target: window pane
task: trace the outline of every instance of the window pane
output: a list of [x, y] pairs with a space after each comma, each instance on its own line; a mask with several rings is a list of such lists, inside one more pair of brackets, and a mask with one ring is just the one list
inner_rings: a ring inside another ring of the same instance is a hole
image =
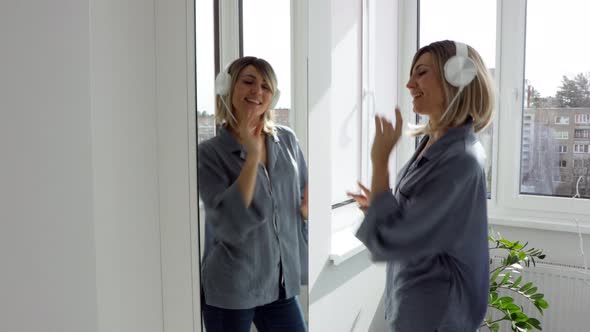
[[[590, 47], [579, 39], [579, 35], [575, 31], [587, 31], [586, 14], [590, 8], [585, 2], [566, 0], [558, 2], [545, 0], [527, 1], [524, 99], [521, 163], [520, 193], [569, 197], [576, 195], [576, 184], [580, 179], [578, 191], [584, 197], [590, 197], [590, 184], [586, 179], [590, 174], [589, 162], [590, 130], [590, 62], [587, 57]], [[547, 24], [547, 18], [551, 18], [551, 24]]]
[[347, 191], [353, 191], [357, 189], [356, 182], [361, 180], [361, 122], [362, 102], [361, 98], [362, 84], [362, 48], [362, 0], [340, 0], [332, 2], [333, 9], [339, 13], [332, 18], [332, 28], [336, 35], [332, 43], [331, 94], [338, 97], [331, 99], [331, 127], [332, 179], [332, 204], [341, 203], [351, 198], [345, 195]]
[[196, 0], [195, 4], [196, 34], [196, 92], [197, 96], [196, 101], [197, 107], [198, 143], [215, 136], [215, 121], [214, 117], [215, 109], [215, 102], [214, 85], [215, 71], [214, 50], [215, 46], [214, 37], [214, 9], [212, 0]]
[[[481, 1], [465, 0], [419, 0], [419, 43], [421, 47], [440, 40], [454, 40], [466, 43], [475, 48], [482, 57], [493, 78], [495, 78], [496, 42], [496, 1], [492, 0]], [[489, 195], [491, 195], [491, 190], [493, 155], [493, 141], [494, 125], [490, 126], [478, 134], [480, 140], [486, 152], [486, 181]]]
[[277, 74], [278, 87], [281, 92], [280, 98], [274, 110], [274, 120], [279, 124], [291, 127], [292, 116], [291, 111], [291, 47], [290, 0], [242, 0], [243, 36], [243, 56], [253, 56], [262, 58], [269, 62]]

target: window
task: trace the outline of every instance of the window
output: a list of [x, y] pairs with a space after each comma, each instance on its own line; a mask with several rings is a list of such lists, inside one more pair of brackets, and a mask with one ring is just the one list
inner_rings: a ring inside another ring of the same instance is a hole
[[590, 129], [575, 129], [574, 132], [574, 138], [590, 138]]
[[574, 168], [582, 168], [583, 166], [583, 164], [584, 160], [580, 159], [574, 159]]
[[[447, 39], [459, 39], [471, 44], [481, 53], [487, 66], [494, 69], [497, 96], [496, 105], [498, 111], [493, 129], [503, 135], [492, 135], [490, 153], [487, 159], [492, 161], [491, 198], [487, 203], [491, 223], [550, 229], [576, 229], [565, 225], [559, 225], [554, 221], [565, 214], [578, 214], [590, 217], [590, 200], [561, 200], [553, 197], [573, 197], [575, 184], [572, 177], [574, 165], [570, 160], [578, 159], [576, 167], [590, 159], [590, 153], [574, 153], [572, 145], [586, 142], [574, 142], [574, 136], [578, 134], [577, 140], [586, 140], [584, 132], [574, 129], [590, 129], [590, 105], [586, 105], [588, 93], [583, 91], [573, 98], [569, 98], [571, 87], [580, 86], [588, 75], [588, 56], [590, 48], [586, 43], [580, 43], [574, 31], [587, 31], [588, 3], [571, 0], [559, 2], [545, 0], [492, 0], [474, 2], [480, 7], [474, 11], [472, 2], [421, 0], [400, 0], [400, 39], [401, 81], [409, 70], [409, 64], [402, 61], [412, 57], [417, 47], [434, 40]], [[479, 35], [474, 43], [469, 37], [471, 32]], [[405, 119], [411, 119], [412, 113], [407, 113]], [[590, 198], [587, 191], [581, 198]], [[578, 150], [586, 151], [581, 145]]]
[[575, 123], [578, 124], [590, 124], [590, 113], [586, 114], [576, 114], [575, 117]]
[[574, 153], [588, 153], [589, 151], [589, 146], [590, 144], [586, 143], [584, 144], [574, 144]]
[[553, 131], [553, 138], [556, 139], [568, 139], [568, 134], [570, 134], [566, 131]]
[[[269, 62], [275, 71], [278, 83], [278, 87], [281, 92], [280, 98], [273, 112], [275, 122], [292, 128], [293, 117], [291, 110], [291, 29], [290, 0], [242, 0], [242, 44], [244, 56], [255, 56], [264, 59]], [[272, 13], [272, 15], [264, 15], [264, 19], [261, 19], [261, 13]]]
[[[420, 0], [419, 11], [419, 39], [418, 43], [420, 47], [427, 45], [432, 42], [447, 39], [460, 41], [468, 44], [478, 50], [490, 72], [491, 76], [495, 79], [496, 53], [496, 1], [442, 0]], [[488, 195], [491, 195], [492, 181], [493, 148], [494, 134], [494, 125], [490, 125], [483, 131], [477, 134], [486, 152], [486, 170]], [[444, 24], [440, 20], [441, 13], [444, 13]], [[406, 74], [402, 73], [402, 79]]]
[[215, 136], [215, 95], [214, 91], [215, 65], [214, 11], [213, 5], [213, 1], [207, 0], [198, 0], [195, 2], [196, 44], [198, 51], [196, 58], [196, 80], [197, 132], [198, 136], [197, 143], [201, 142]]
[[[573, 173], [573, 169], [581, 164], [579, 160], [568, 164], [561, 155], [569, 152], [565, 141], [571, 139], [569, 133], [573, 130], [573, 138], [590, 138], [590, 131], [583, 128], [574, 128], [570, 121], [572, 117], [575, 124], [588, 123], [588, 119], [583, 112], [574, 109], [590, 107], [589, 92], [578, 88], [587, 77], [588, 59], [582, 54], [587, 54], [590, 50], [584, 45], [579, 44], [572, 46], [575, 39], [570, 33], [574, 29], [587, 29], [587, 25], [577, 20], [582, 18], [578, 11], [585, 11], [585, 6], [571, 0], [567, 0], [559, 5], [553, 1], [543, 0], [519, 2], [501, 1], [502, 5], [506, 5], [504, 24], [509, 25], [516, 31], [525, 31], [520, 37], [504, 35], [506, 45], [512, 45], [514, 51], [506, 51], [514, 56], [524, 53], [524, 59], [507, 64], [513, 70], [524, 71], [523, 83], [522, 118], [522, 128], [532, 128], [532, 133], [528, 138], [523, 134], [521, 138], [521, 165], [525, 163], [526, 155], [530, 168], [521, 172], [520, 181], [521, 187], [520, 194], [572, 197], [574, 185], [568, 182], [574, 179], [555, 175], [546, 165], [556, 165], [564, 172]], [[588, 145], [581, 142], [573, 142], [573, 153], [587, 153]], [[576, 54], [568, 57], [556, 50], [565, 48]], [[553, 178], [553, 182], [565, 182], [568, 184], [556, 186], [543, 179]], [[549, 51], [546, 46], [546, 40], [556, 40]], [[558, 206], [557, 202], [548, 202], [544, 206], [551, 207]], [[546, 17], [551, 17], [552, 22], [551, 27], [547, 25]], [[513, 106], [506, 102], [507, 112], [511, 112]], [[502, 87], [505, 91], [510, 91], [508, 84]], [[556, 151], [560, 154], [546, 153], [547, 147], [549, 151]], [[539, 199], [530, 197], [531, 204]], [[520, 78], [515, 76], [511, 79], [517, 82]], [[501, 149], [500, 154], [509, 153]], [[525, 144], [529, 145], [528, 150], [524, 149]], [[564, 65], [557, 65], [561, 60]]]
[[555, 119], [555, 124], [558, 124], [565, 125], [569, 124], [569, 116], [556, 116]]

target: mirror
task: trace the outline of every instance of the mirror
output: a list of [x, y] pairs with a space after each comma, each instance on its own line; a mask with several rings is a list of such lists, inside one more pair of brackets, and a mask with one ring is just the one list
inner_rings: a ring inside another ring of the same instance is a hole
[[[221, 4], [235, 4], [237, 18], [232, 16], [232, 10], [222, 10], [218, 1], [208, 0], [195, 0], [196, 42], [196, 84], [198, 171], [201, 291], [201, 304], [204, 326], [216, 331], [215, 321], [227, 323], [236, 312], [229, 314], [228, 309], [240, 309], [239, 316], [253, 322], [248, 328], [256, 332], [256, 325], [264, 324], [260, 318], [266, 316], [270, 320], [302, 322], [301, 328], [293, 331], [307, 330], [308, 307], [307, 272], [307, 226], [303, 211], [307, 172], [305, 149], [299, 146], [292, 99], [291, 1], [287, 0], [231, 0]], [[261, 130], [260, 136], [238, 130], [247, 118], [241, 114], [259, 111], [271, 113], [276, 127]], [[227, 45], [229, 39], [241, 43], [233, 46], [243, 56], [252, 56], [266, 60], [272, 69], [268, 70], [261, 61], [243, 63], [239, 61], [230, 67], [221, 58], [235, 58], [221, 52], [219, 45]], [[226, 105], [217, 103], [215, 79], [217, 72], [230, 71], [227, 81], [228, 97], [221, 96]], [[239, 36], [222, 36], [216, 36], [225, 20], [240, 22]], [[260, 142], [260, 159], [251, 170], [248, 151], [249, 142]], [[226, 123], [218, 123], [215, 114], [216, 106], [233, 115], [238, 125], [232, 128], [229, 124], [231, 115], [226, 117]], [[277, 304], [290, 308], [288, 313], [275, 315]], [[277, 88], [281, 94], [272, 110], [265, 107], [278, 97]], [[276, 76], [276, 90], [273, 86], [273, 76]], [[260, 13], [274, 13], [262, 17]]]

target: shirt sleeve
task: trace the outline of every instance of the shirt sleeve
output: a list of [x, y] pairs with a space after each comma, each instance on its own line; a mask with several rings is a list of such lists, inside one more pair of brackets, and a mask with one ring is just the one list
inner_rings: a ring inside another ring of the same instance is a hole
[[[475, 194], [481, 182], [477, 180], [482, 172], [476, 167], [466, 167], [460, 163], [454, 162], [438, 166], [436, 171], [424, 178], [422, 183], [405, 198], [400, 192], [397, 199], [391, 191], [379, 194], [375, 197], [368, 210], [364, 220], [357, 232], [356, 236], [364, 243], [371, 253], [375, 261], [387, 261], [394, 260], [403, 261], [418, 257], [450, 251], [460, 232], [464, 230], [472, 214], [472, 209], [479, 207], [482, 199]], [[402, 203], [399, 199], [407, 200]]]
[[[211, 147], [201, 144], [198, 150], [198, 168], [199, 190], [200, 195], [205, 207], [205, 218], [216, 238], [224, 242], [233, 243], [241, 242], [245, 239], [249, 232], [260, 226], [265, 222], [264, 214], [253, 202], [250, 207], [246, 207], [238, 184], [237, 179], [232, 179], [220, 161], [221, 157], [217, 156]], [[257, 182], [255, 192], [260, 189]]]

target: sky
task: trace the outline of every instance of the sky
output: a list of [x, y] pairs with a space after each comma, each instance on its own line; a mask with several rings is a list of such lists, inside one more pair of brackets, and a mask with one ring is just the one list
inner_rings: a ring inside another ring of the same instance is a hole
[[[588, 30], [587, 16], [590, 11], [590, 2], [575, 0], [528, 0], [527, 5], [527, 29], [525, 59], [525, 77], [543, 97], [554, 95], [561, 83], [562, 76], [566, 75], [570, 78], [581, 72], [590, 72], [590, 43], [583, 43]], [[496, 0], [421, 0], [420, 13], [420, 44], [423, 45], [435, 40], [452, 39], [462, 41], [474, 47], [480, 54], [489, 68], [495, 68], [496, 42]], [[281, 96], [277, 107], [290, 107], [291, 103], [289, 0], [243, 0], [244, 20], [244, 55], [253, 55], [264, 58], [273, 66], [277, 74]], [[214, 98], [213, 89], [214, 72], [213, 49], [213, 0], [196, 0], [197, 84], [197, 109], [212, 111]]]
[[[587, 17], [590, 10], [590, 2], [575, 0], [528, 0], [527, 5], [527, 25], [525, 59], [525, 77], [543, 97], [555, 95], [564, 74], [570, 78], [581, 72], [590, 72], [590, 43], [581, 43], [588, 31]], [[480, 54], [489, 68], [495, 68], [496, 38], [496, 1], [488, 0], [421, 0], [421, 45], [437, 40], [446, 39], [455, 39], [473, 46]], [[440, 13], [447, 13], [443, 18]]]

